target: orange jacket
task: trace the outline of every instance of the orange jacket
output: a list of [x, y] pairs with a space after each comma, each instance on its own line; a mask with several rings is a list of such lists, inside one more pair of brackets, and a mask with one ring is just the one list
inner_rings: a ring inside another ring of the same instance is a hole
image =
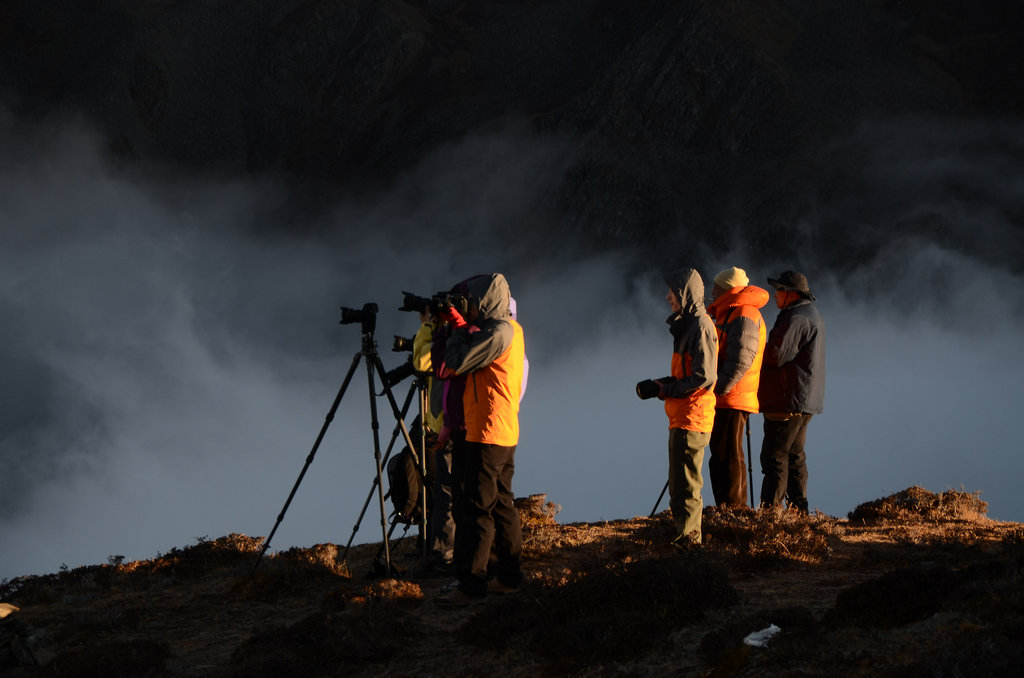
[[[695, 389], [683, 397], [665, 397], [665, 410], [670, 422], [669, 427], [699, 432], [711, 432], [713, 428], [716, 402], [712, 387]], [[694, 374], [691, 356], [673, 352], [671, 366], [671, 374], [677, 381], [689, 379]]]
[[699, 275], [694, 269], [685, 269], [665, 276], [665, 280], [681, 303], [682, 310], [667, 319], [673, 338], [674, 349], [671, 360], [671, 375], [676, 380], [663, 385], [662, 396], [670, 427], [699, 432], [712, 432], [716, 400], [713, 388], [716, 380], [715, 367], [717, 352], [717, 339], [714, 326], [703, 305], [704, 285]]
[[766, 305], [770, 297], [768, 291], [756, 286], [737, 286], [726, 292], [708, 306], [708, 311], [714, 320], [718, 337], [718, 362], [715, 392], [717, 396], [717, 407], [755, 413], [759, 411], [757, 394], [767, 335], [766, 326], [759, 309]]
[[503, 354], [486, 366], [469, 374], [464, 395], [465, 422], [468, 441], [509, 447], [517, 445], [519, 436], [519, 424], [518, 417], [525, 351], [523, 329], [516, 321], [509, 319], [514, 331], [511, 344]]
[[473, 325], [456, 330], [448, 340], [445, 349], [445, 365], [456, 374], [466, 376], [463, 404], [467, 441], [509, 447], [517, 445], [519, 434], [518, 411], [524, 372], [525, 346], [523, 329], [509, 313], [510, 296], [507, 282], [501, 273], [474, 277], [468, 283], [468, 292], [479, 310]]

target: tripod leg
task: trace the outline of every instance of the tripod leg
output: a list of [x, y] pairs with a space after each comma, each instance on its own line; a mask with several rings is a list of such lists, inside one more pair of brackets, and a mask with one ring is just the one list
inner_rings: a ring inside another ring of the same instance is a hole
[[[412, 441], [410, 433], [405, 425], [403, 415], [400, 411], [391, 389], [387, 384], [385, 380], [386, 371], [375, 348], [371, 347], [367, 354], [368, 370], [372, 373], [371, 363], [376, 369], [382, 382], [384, 392], [390, 404], [395, 418], [400, 428], [406, 442], [413, 454], [417, 456], [417, 462], [419, 462], [419, 456], [416, 445]], [[371, 377], [371, 399], [372, 397], [372, 375]]]
[[[403, 573], [396, 565], [390, 563], [386, 566], [380, 565], [380, 559], [385, 550], [385, 544], [389, 544], [392, 537], [399, 523], [395, 521], [392, 522], [387, 534], [388, 541], [382, 544], [377, 553], [374, 559], [373, 566], [370, 576], [377, 574], [390, 577], [397, 577]], [[405, 524], [402, 535], [396, 542], [396, 545], [401, 542], [408, 530], [410, 525]]]
[[[371, 483], [371, 488], [366, 498], [345, 548], [342, 557], [343, 562], [347, 560], [347, 556], [355, 536], [359, 529], [363, 518], [371, 500], [379, 484], [378, 477], [375, 475]], [[382, 465], [386, 466], [387, 462], [390, 457], [394, 444], [397, 440], [400, 429], [396, 423], [392, 437], [386, 452], [383, 458]], [[415, 390], [415, 384], [411, 385], [402, 409], [402, 418], [404, 419], [410, 406]]]
[[[379, 358], [373, 350], [373, 360], [368, 354], [367, 359], [367, 376], [371, 418], [371, 424], [378, 484], [377, 491], [380, 511], [384, 553], [387, 572], [391, 573], [391, 562], [384, 492], [381, 480], [383, 472], [379, 440], [379, 426], [374, 388], [374, 366], [380, 362]], [[391, 392], [384, 379], [384, 373], [381, 368], [381, 379], [393, 405], [396, 417], [400, 414]], [[372, 351], [372, 337], [368, 337], [367, 344], [370, 350], [364, 345], [364, 354]], [[404, 421], [400, 420], [407, 441], [409, 437], [404, 425]]]
[[422, 552], [423, 557], [427, 558], [430, 553], [430, 546], [428, 538], [428, 518], [427, 514], [428, 508], [427, 495], [428, 491], [426, 435], [426, 416], [428, 408], [427, 397], [427, 381], [423, 379], [417, 379], [419, 396], [420, 422], [420, 448], [421, 452], [420, 459], [421, 474], [423, 481], [421, 485], [421, 533], [423, 537]]
[[250, 575], [254, 574], [267, 550], [292, 501], [303, 478], [309, 468], [330, 424], [333, 420], [337, 410], [356, 369], [362, 353], [356, 353], [341, 386], [326, 417], [322, 427], [300, 473], [291, 490], [273, 528], [264, 542]]
[[669, 482], [667, 480], [665, 485], [658, 497], [653, 509], [649, 517], [653, 518], [657, 511], [659, 505], [663, 498], [665, 493], [668, 489]]

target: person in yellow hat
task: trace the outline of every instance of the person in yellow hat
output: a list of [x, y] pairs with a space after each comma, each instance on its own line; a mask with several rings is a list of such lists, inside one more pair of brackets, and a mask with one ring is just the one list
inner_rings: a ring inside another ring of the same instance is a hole
[[744, 458], [743, 438], [750, 414], [758, 412], [759, 406], [757, 395], [767, 332], [765, 322], [759, 310], [768, 303], [770, 296], [767, 290], [749, 284], [749, 278], [743, 269], [731, 266], [714, 277], [713, 300], [707, 309], [715, 324], [718, 337], [716, 408], [709, 448], [709, 474], [716, 505], [747, 506], [747, 470]]

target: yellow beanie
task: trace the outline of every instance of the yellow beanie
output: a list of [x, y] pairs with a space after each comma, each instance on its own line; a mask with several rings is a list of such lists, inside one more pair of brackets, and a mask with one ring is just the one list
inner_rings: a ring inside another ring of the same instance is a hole
[[743, 269], [735, 267], [731, 267], [722, 271], [715, 276], [714, 283], [726, 290], [739, 286], [745, 286], [749, 284], [749, 278]]

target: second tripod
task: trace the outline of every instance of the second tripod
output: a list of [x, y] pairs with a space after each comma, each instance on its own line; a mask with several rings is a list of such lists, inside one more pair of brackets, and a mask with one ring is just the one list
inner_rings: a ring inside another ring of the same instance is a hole
[[[361, 360], [365, 359], [370, 406], [375, 465], [375, 478], [380, 514], [386, 574], [392, 574], [394, 570], [391, 562], [387, 513], [382, 479], [383, 467], [379, 436], [379, 426], [374, 385], [375, 371], [382, 384], [399, 428], [410, 450], [424, 449], [414, 445], [404, 421], [404, 413], [399, 408], [387, 379], [374, 336], [378, 306], [369, 302], [360, 309], [341, 307], [341, 324], [361, 324], [362, 340], [361, 348], [355, 355], [321, 429], [300, 473], [291, 490], [272, 530], [264, 542], [252, 571], [254, 573], [262, 560], [296, 493], [301, 482], [309, 468]], [[425, 536], [426, 530], [425, 524], [423, 530]]]

